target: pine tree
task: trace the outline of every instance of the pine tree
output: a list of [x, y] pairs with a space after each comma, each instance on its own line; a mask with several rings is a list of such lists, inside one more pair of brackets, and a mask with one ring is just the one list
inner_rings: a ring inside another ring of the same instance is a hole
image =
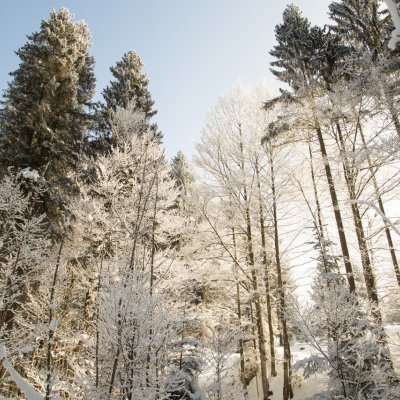
[[42, 179], [48, 183], [48, 191], [44, 199], [44, 209], [54, 226], [59, 218], [59, 208], [65, 204], [65, 198], [75, 190], [72, 175], [86, 149], [87, 139], [86, 132], [91, 123], [88, 111], [94, 92], [95, 79], [93, 73], [94, 59], [89, 55], [90, 35], [87, 25], [83, 22], [72, 22], [73, 15], [65, 7], [58, 11], [52, 10], [49, 20], [43, 20], [39, 30], [28, 37], [28, 42], [16, 52], [21, 61], [18, 69], [11, 73], [12, 79], [4, 94], [3, 108], [0, 115], [1, 137], [0, 135], [1, 150], [0, 159], [3, 172], [11, 166], [18, 170], [29, 168], [37, 171]]
[[[351, 54], [353, 67], [351, 73], [351, 78], [363, 81], [374, 93], [375, 100], [379, 100], [388, 110], [398, 136], [400, 137], [400, 123], [395, 99], [398, 95], [398, 79], [394, 74], [400, 67], [398, 49], [394, 51], [389, 50], [387, 43], [393, 27], [391, 18], [383, 17], [384, 12], [380, 11], [380, 2], [376, 0], [342, 0], [329, 5], [329, 17], [336, 23], [329, 28], [338, 35], [343, 43], [351, 48]], [[373, 74], [378, 72], [379, 80], [374, 79]]]

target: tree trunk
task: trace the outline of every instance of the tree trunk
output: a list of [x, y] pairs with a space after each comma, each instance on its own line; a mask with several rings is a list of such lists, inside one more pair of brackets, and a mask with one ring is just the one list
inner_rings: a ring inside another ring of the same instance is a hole
[[265, 225], [264, 222], [265, 217], [261, 193], [261, 186], [259, 168], [258, 161], [256, 161], [255, 168], [257, 182], [258, 192], [259, 210], [260, 228], [262, 248], [262, 262], [264, 269], [264, 280], [266, 292], [267, 313], [269, 333], [269, 343], [271, 362], [271, 374], [273, 377], [277, 376], [276, 368], [274, 334], [274, 330], [272, 320], [272, 309], [271, 302], [270, 283], [269, 279], [270, 269], [270, 262], [268, 261], [266, 243]]
[[315, 200], [317, 212], [317, 220], [319, 228], [318, 227], [320, 237], [324, 239], [324, 230], [321, 207], [318, 194], [316, 181], [315, 176], [313, 158], [312, 150], [310, 141], [308, 141], [308, 147], [310, 159], [310, 168], [313, 187], [314, 198]]
[[[255, 327], [254, 320], [254, 315], [253, 308], [251, 300], [249, 304], [250, 308], [251, 324], [252, 334], [254, 338], [253, 341], [253, 348], [255, 352], [256, 358], [257, 356], [256, 352], [257, 350], [257, 343], [255, 331], [254, 325]], [[259, 391], [258, 379], [258, 375], [256, 372], [255, 379], [256, 381], [257, 397], [258, 398], [260, 394]]]
[[[245, 372], [244, 344], [241, 337], [239, 341], [240, 367], [243, 386], [245, 397], [246, 398], [248, 397], [247, 386], [244, 378]], [[240, 291], [240, 286], [239, 281], [236, 285], [237, 312], [239, 324], [239, 328], [241, 329], [242, 321], [241, 304]], [[236, 250], [236, 242], [235, 231], [232, 227], [232, 236], [233, 240], [234, 252], [235, 261], [234, 266], [236, 266], [237, 251]]]
[[350, 260], [349, 252], [343, 223], [339, 206], [336, 191], [332, 174], [329, 162], [321, 129], [318, 125], [316, 131], [324, 164], [325, 171], [327, 179], [332, 203], [337, 227], [342, 253], [344, 259], [344, 263], [348, 281], [350, 292], [355, 292], [356, 288], [355, 283], [352, 266]]
[[[352, 202], [351, 206], [358, 244], [363, 268], [363, 273], [369, 301], [377, 307], [378, 307], [378, 296], [376, 286], [375, 277], [372, 270], [372, 266], [366, 241], [365, 232], [363, 226], [358, 204]], [[336, 127], [339, 140], [339, 149], [342, 157], [342, 161], [344, 172], [346, 182], [350, 200], [357, 200], [355, 185], [355, 180], [353, 176], [348, 158], [340, 125], [336, 122]], [[374, 313], [375, 317], [381, 322], [381, 317], [379, 311], [375, 309]]]
[[283, 400], [287, 400], [293, 397], [293, 393], [290, 380], [291, 380], [291, 353], [286, 320], [284, 314], [285, 309], [286, 309], [284, 288], [282, 276], [282, 272], [280, 256], [279, 237], [277, 209], [277, 200], [275, 182], [275, 175], [271, 143], [268, 148], [270, 168], [271, 178], [272, 201], [273, 213], [274, 235], [274, 240], [275, 254], [277, 273], [278, 296], [279, 308], [279, 315], [281, 320], [282, 332], [282, 338], [284, 350], [283, 373]]
[[47, 348], [46, 362], [47, 368], [46, 385], [46, 389], [45, 400], [50, 400], [52, 396], [51, 397], [52, 385], [52, 357], [51, 355], [55, 328], [53, 320], [53, 314], [55, 294], [55, 288], [58, 278], [58, 274], [61, 260], [61, 256], [64, 243], [64, 239], [62, 237], [57, 257], [53, 280], [50, 292], [49, 319], [48, 323], [49, 323], [48, 339]]
[[246, 231], [247, 235], [248, 257], [249, 263], [251, 270], [252, 282], [252, 286], [255, 294], [255, 298], [254, 302], [256, 311], [256, 322], [258, 338], [258, 342], [260, 358], [261, 376], [263, 391], [263, 400], [269, 400], [270, 398], [268, 375], [266, 366], [267, 362], [267, 355], [264, 332], [262, 312], [258, 290], [258, 280], [255, 268], [255, 262], [252, 240], [252, 232], [249, 208], [247, 204], [247, 191], [245, 190], [244, 198], [246, 205], [246, 221], [247, 227]]
[[[375, 196], [378, 203], [378, 206], [382, 214], [386, 216], [385, 210], [381, 194], [380, 193], [379, 188], [375, 174], [375, 170], [374, 172], [373, 169], [371, 158], [367, 148], [365, 137], [360, 123], [358, 123], [358, 126], [363, 145], [366, 155], [370, 172], [371, 172], [372, 181], [373, 183]], [[392, 238], [388, 222], [384, 219], [384, 228], [388, 244], [393, 266], [398, 285], [400, 287], [400, 271]]]
[[[243, 198], [245, 211], [247, 246], [247, 254], [249, 265], [251, 269], [252, 285], [255, 296], [256, 319], [259, 350], [260, 358], [261, 376], [263, 391], [263, 400], [269, 400], [270, 396], [268, 375], [266, 366], [267, 362], [267, 355], [264, 332], [262, 310], [260, 300], [257, 274], [255, 268], [255, 259], [253, 247], [253, 239], [248, 196], [246, 183], [244, 180], [243, 185]], [[241, 160], [241, 169], [244, 177], [244, 165], [243, 144], [241, 140], [240, 144]], [[241, 128], [239, 125], [239, 132], [241, 137]]]
[[387, 106], [395, 128], [397, 134], [400, 138], [400, 122], [398, 118], [398, 114], [394, 106], [394, 101], [393, 97], [386, 88], [383, 87], [383, 89], [385, 100], [386, 106]]
[[97, 290], [96, 309], [96, 333], [95, 356], [95, 385], [97, 389], [99, 385], [99, 349], [100, 335], [99, 328], [100, 308], [99, 304], [101, 285], [101, 281], [103, 265], [104, 251], [104, 244], [103, 247], [101, 254], [100, 266], [98, 274]]

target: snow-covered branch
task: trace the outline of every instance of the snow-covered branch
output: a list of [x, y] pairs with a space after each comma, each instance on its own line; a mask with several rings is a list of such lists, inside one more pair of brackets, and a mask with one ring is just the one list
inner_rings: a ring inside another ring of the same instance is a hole
[[393, 50], [395, 49], [397, 44], [400, 40], [400, 17], [398, 11], [397, 6], [394, 0], [384, 0], [387, 6], [391, 16], [395, 29], [392, 31], [391, 38], [388, 44], [388, 47]]
[[43, 400], [44, 398], [33, 388], [28, 384], [25, 381], [20, 374], [16, 371], [12, 365], [6, 358], [6, 350], [4, 346], [0, 344], [0, 363], [7, 371], [18, 387], [24, 394], [27, 400]]
[[387, 222], [396, 233], [400, 236], [400, 231], [388, 217], [373, 203], [368, 201], [362, 200], [350, 200], [346, 201], [346, 204], [361, 204], [366, 205], [372, 208], [381, 216], [383, 220]]

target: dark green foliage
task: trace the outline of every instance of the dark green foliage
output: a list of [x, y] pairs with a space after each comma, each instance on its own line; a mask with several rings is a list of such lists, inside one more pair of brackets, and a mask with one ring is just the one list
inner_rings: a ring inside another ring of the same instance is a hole
[[293, 5], [289, 5], [283, 12], [283, 22], [275, 27], [275, 35], [277, 44], [269, 53], [277, 59], [271, 63], [272, 66], [271, 71], [278, 79], [288, 84], [295, 89], [302, 87], [310, 78], [310, 73], [309, 68], [313, 51], [313, 44], [310, 35], [310, 23], [307, 18], [304, 18], [299, 8]]
[[11, 166], [18, 170], [29, 168], [36, 170], [49, 186], [44, 201], [44, 208], [49, 218], [54, 222], [60, 208], [65, 204], [65, 200], [75, 189], [72, 177], [80, 159], [86, 151], [87, 145], [86, 132], [92, 121], [88, 112], [94, 92], [95, 79], [93, 73], [94, 61], [88, 52], [90, 45], [90, 35], [87, 25], [82, 22], [72, 22], [72, 15], [66, 8], [57, 11], [53, 10], [48, 20], [43, 20], [39, 31], [28, 36], [28, 42], [16, 52], [21, 61], [18, 69], [10, 74], [13, 78], [4, 94], [3, 107], [0, 115], [1, 137], [0, 136], [1, 166], [3, 172]]
[[115, 66], [110, 69], [115, 80], [111, 82], [109, 86], [104, 89], [103, 94], [105, 102], [106, 110], [116, 111], [117, 107], [121, 107], [126, 108], [130, 101], [134, 100], [136, 104], [136, 110], [143, 111], [148, 119], [157, 113], [153, 109], [154, 102], [152, 101], [148, 86], [149, 81], [145, 74], [142, 73], [143, 64], [138, 53], [132, 50], [123, 55], [121, 61], [117, 62]]
[[331, 27], [340, 37], [355, 48], [366, 47], [370, 52], [377, 53], [382, 52], [385, 45], [384, 42], [383, 28], [384, 24], [382, 19], [379, 14], [379, 0], [343, 0], [339, 2], [332, 2], [329, 6], [329, 13], [330, 17], [336, 24]]
[[107, 143], [113, 143], [111, 132], [112, 117], [118, 108], [126, 108], [133, 104], [133, 110], [144, 114], [144, 123], [139, 134], [150, 128], [154, 135], [160, 141], [162, 137], [156, 124], [150, 122], [151, 118], [158, 112], [153, 109], [154, 104], [148, 86], [149, 82], [147, 76], [142, 72], [143, 64], [139, 55], [136, 51], [132, 50], [123, 55], [121, 61], [117, 62], [115, 66], [110, 68], [112, 74], [114, 79], [103, 91], [103, 95], [105, 104], [101, 104], [98, 117], [100, 128], [103, 132], [103, 138], [104, 145], [107, 149]]
[[[367, 58], [370, 64], [376, 64], [384, 59], [384, 70], [392, 72], [400, 67], [399, 58], [399, 50], [393, 51], [388, 48], [388, 43], [391, 33], [394, 28], [391, 18], [386, 11], [381, 11], [380, 6], [381, 2], [378, 0], [343, 0], [332, 2], [329, 7], [329, 16], [334, 23], [328, 28], [340, 38], [341, 43], [347, 46], [353, 59], [359, 59], [359, 64], [365, 63]], [[368, 65], [363, 68], [370, 69], [372, 65]], [[357, 70], [353, 72], [357, 74]]]
[[58, 162], [63, 158], [64, 164], [70, 166], [75, 163], [84, 144], [85, 131], [89, 124], [89, 118], [85, 111], [94, 93], [93, 59], [88, 53], [90, 42], [89, 32], [85, 23], [71, 23], [72, 16], [68, 10], [62, 8], [59, 12], [53, 10], [49, 20], [42, 21], [40, 31], [29, 36], [29, 42], [16, 52], [21, 60], [19, 68], [11, 74], [13, 78], [4, 95], [4, 108], [1, 114], [2, 142], [2, 160], [5, 165], [23, 168], [28, 167], [39, 170], [51, 163]]
[[272, 73], [282, 81], [289, 84], [295, 91], [301, 88], [315, 84], [319, 84], [328, 88], [337, 78], [338, 71], [343, 74], [342, 66], [349, 53], [349, 49], [341, 43], [340, 37], [327, 29], [316, 26], [311, 26], [310, 22], [302, 16], [301, 12], [297, 6], [289, 5], [285, 10], [283, 14], [283, 22], [276, 26], [275, 33], [276, 39], [278, 43], [273, 49], [270, 54], [277, 59], [270, 64], [275, 68], [271, 68]]

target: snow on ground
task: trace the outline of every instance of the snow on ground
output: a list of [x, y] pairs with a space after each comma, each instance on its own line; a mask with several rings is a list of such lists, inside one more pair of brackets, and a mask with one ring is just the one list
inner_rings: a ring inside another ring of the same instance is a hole
[[[321, 392], [326, 387], [327, 381], [327, 377], [323, 374], [318, 374], [305, 379], [302, 376], [301, 371], [297, 371], [293, 375], [294, 388], [293, 389], [294, 395], [293, 400], [304, 400], [317, 393]], [[273, 393], [271, 400], [281, 400], [283, 397], [282, 393], [283, 383], [283, 378], [282, 374], [283, 366], [283, 347], [277, 347], [277, 354], [278, 362], [277, 367], [278, 377], [270, 377], [270, 389]], [[291, 345], [291, 349], [293, 364], [297, 361], [310, 357], [312, 354], [316, 354], [316, 350], [306, 343], [296, 342]], [[258, 394], [261, 390], [261, 379], [259, 375], [257, 379], [259, 388], [257, 391], [257, 383], [255, 378], [251, 383], [249, 389], [249, 400], [257, 400], [262, 398]]]
[[[293, 375], [294, 390], [294, 400], [305, 400], [311, 396], [324, 390], [329, 379], [323, 374], [317, 374], [306, 379], [303, 378], [299, 371]], [[20, 389], [29, 400], [40, 400], [44, 398], [31, 387], [25, 381], [14, 369], [12, 365], [6, 360], [6, 352], [4, 346], [0, 346], [0, 360], [4, 368], [6, 368]], [[400, 324], [386, 325], [385, 329], [388, 336], [388, 342], [395, 368], [400, 374]], [[228, 383], [228, 387], [222, 389], [225, 393], [229, 392], [229, 387], [234, 390], [230, 394], [236, 393], [238, 396], [239, 364], [238, 353], [227, 358], [227, 368], [228, 374], [227, 379]], [[283, 383], [282, 372], [282, 367], [283, 351], [282, 347], [277, 347], [277, 368], [278, 376], [270, 378], [270, 389], [273, 393], [271, 400], [281, 400]], [[306, 343], [294, 342], [291, 346], [293, 364], [298, 361], [307, 358], [316, 353], [316, 350]], [[261, 378], [258, 376], [251, 381], [248, 388], [249, 400], [257, 400], [261, 399]], [[203, 371], [200, 377], [200, 382], [205, 386], [209, 385], [213, 380], [213, 375], [215, 371], [212, 367]], [[212, 359], [212, 354], [209, 354], [209, 359]], [[202, 394], [205, 398], [206, 393]]]
[[[294, 389], [294, 396], [293, 400], [304, 400], [320, 392], [324, 391], [328, 383], [328, 377], [324, 374], [317, 374], [306, 379], [303, 378], [302, 371], [298, 371], [293, 374]], [[400, 324], [396, 325], [386, 325], [385, 329], [388, 336], [388, 342], [395, 368], [400, 375]], [[282, 394], [283, 380], [282, 371], [283, 367], [282, 363], [283, 355], [283, 351], [282, 347], [277, 347], [277, 352], [278, 362], [277, 367], [278, 377], [270, 377], [270, 390], [274, 391], [271, 400], [280, 400], [283, 398]], [[295, 342], [291, 344], [291, 349], [293, 364], [298, 361], [317, 353], [316, 349], [305, 343]], [[261, 400], [261, 379], [259, 374], [257, 378], [253, 379], [249, 386], [249, 400]]]

